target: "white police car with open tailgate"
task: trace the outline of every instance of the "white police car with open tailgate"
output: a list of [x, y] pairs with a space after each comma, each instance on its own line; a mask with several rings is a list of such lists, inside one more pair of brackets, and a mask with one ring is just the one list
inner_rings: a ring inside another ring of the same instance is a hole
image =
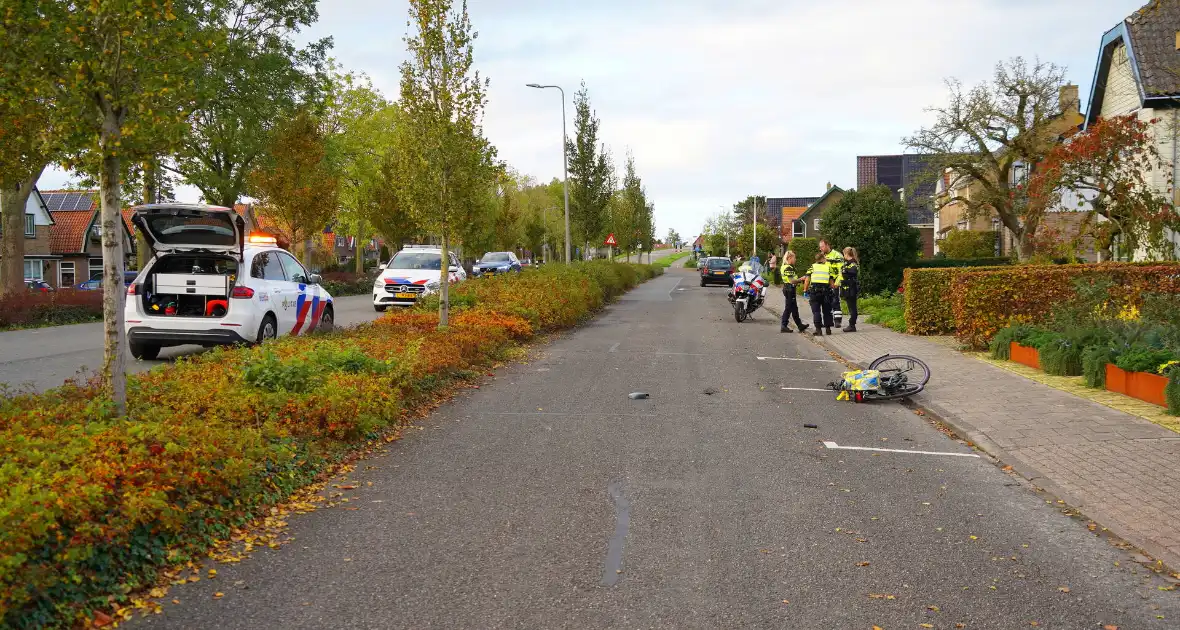
[[194, 344], [208, 346], [241, 343], [257, 343], [287, 334], [297, 335], [316, 330], [331, 330], [335, 315], [331, 296], [319, 285], [320, 277], [309, 273], [292, 254], [278, 247], [273, 235], [245, 235], [245, 221], [233, 209], [209, 205], [172, 203], [144, 205], [134, 208], [132, 223], [141, 230], [154, 255], [129, 287], [124, 311], [127, 336], [133, 357], [153, 360], [162, 347]]

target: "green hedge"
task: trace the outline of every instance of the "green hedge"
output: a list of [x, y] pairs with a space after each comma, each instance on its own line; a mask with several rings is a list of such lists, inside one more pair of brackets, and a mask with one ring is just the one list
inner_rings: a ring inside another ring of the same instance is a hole
[[998, 267], [971, 267], [911, 268], [905, 270], [903, 282], [905, 297], [905, 310], [907, 333], [919, 335], [945, 335], [954, 333], [956, 329], [954, 314], [952, 307], [951, 290], [955, 278], [968, 271], [978, 271], [986, 269], [1004, 269]]
[[796, 237], [791, 240], [788, 246], [788, 250], [796, 253], [796, 262], [793, 266], [798, 276], [804, 276], [814, 263], [815, 256], [819, 253], [818, 239], [814, 238], [800, 237]]

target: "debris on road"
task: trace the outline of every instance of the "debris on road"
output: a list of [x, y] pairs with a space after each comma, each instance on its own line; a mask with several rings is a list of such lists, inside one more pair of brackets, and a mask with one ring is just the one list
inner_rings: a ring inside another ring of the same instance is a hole
[[642, 392], [634, 392], [629, 394], [629, 398], [633, 400], [645, 399], [649, 399], [649, 394]]
[[818, 429], [817, 428], [819, 427], [817, 425], [813, 424], [803, 424], [804, 428]]

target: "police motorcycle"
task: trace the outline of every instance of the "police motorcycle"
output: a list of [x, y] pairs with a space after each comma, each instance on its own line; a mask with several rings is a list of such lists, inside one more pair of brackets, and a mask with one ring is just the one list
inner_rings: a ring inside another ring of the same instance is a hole
[[768, 284], [762, 276], [748, 269], [743, 268], [733, 273], [733, 284], [727, 294], [727, 298], [733, 307], [735, 319], [740, 324], [764, 304]]

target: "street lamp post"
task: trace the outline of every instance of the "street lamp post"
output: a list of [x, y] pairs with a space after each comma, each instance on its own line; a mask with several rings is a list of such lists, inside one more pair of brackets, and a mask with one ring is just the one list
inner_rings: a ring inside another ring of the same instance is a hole
[[570, 241], [570, 226], [569, 209], [568, 186], [568, 159], [566, 125], [565, 98], [564, 91], [560, 86], [554, 85], [542, 85], [535, 83], [529, 83], [527, 87], [538, 89], [547, 89], [551, 88], [558, 89], [561, 94], [562, 100], [562, 135], [563, 171], [563, 183], [565, 218], [565, 260], [566, 264], [570, 264], [571, 260]]
[[729, 258], [730, 256], [730, 235], [729, 231], [730, 229], [731, 219], [730, 210], [723, 205], [720, 205], [721, 208], [726, 211], [725, 231], [726, 235], [726, 257]]

